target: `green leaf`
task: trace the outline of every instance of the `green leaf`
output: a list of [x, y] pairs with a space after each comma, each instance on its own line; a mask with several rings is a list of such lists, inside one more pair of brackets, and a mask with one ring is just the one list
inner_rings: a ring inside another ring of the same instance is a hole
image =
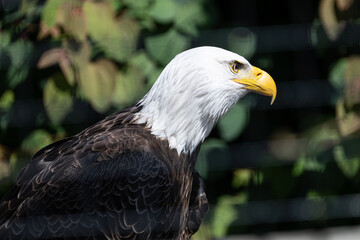
[[259, 186], [263, 183], [264, 179], [264, 175], [262, 171], [258, 170], [257, 172], [256, 170], [253, 176], [253, 181], [255, 186]]
[[240, 195], [233, 196], [225, 195], [221, 196], [218, 200], [214, 211], [214, 215], [212, 225], [212, 229], [214, 237], [218, 238], [222, 238], [223, 237], [227, 234], [228, 230], [231, 225], [232, 222], [237, 219], [238, 215], [237, 217], [236, 205], [245, 203], [246, 202], [248, 197], [247, 194], [238, 194]]
[[79, 2], [70, 2], [70, 1], [61, 5], [57, 13], [56, 22], [63, 27], [64, 31], [69, 35], [80, 41], [84, 41], [85, 40], [87, 36], [87, 31], [86, 20], [84, 12], [82, 8], [79, 4]]
[[295, 162], [292, 172], [292, 174], [294, 177], [298, 177], [300, 176], [305, 172], [306, 168], [306, 161], [304, 157], [303, 157], [299, 159]]
[[303, 174], [304, 172], [309, 171], [316, 172], [320, 172], [320, 173], [324, 172], [326, 167], [325, 163], [320, 162], [313, 156], [308, 157], [306, 156], [301, 156], [296, 162], [294, 166], [292, 171], [292, 175], [295, 177], [297, 177]]
[[149, 37], [145, 39], [145, 46], [147, 51], [150, 55], [152, 57], [159, 62], [164, 65], [165, 65], [177, 54], [187, 49], [190, 45], [189, 38], [182, 35], [175, 30], [170, 30], [163, 34], [158, 35]]
[[347, 63], [347, 59], [345, 58], [340, 58], [331, 68], [329, 74], [329, 80], [332, 85], [339, 93], [343, 93], [344, 89], [345, 81], [345, 71]]
[[73, 101], [71, 94], [70, 89], [65, 79], [60, 75], [58, 75], [49, 79], [46, 83], [44, 90], [43, 100], [46, 112], [49, 118], [54, 125], [59, 125], [66, 116], [72, 109]]
[[87, 28], [89, 35], [96, 40], [100, 40], [108, 38], [114, 38], [114, 39], [118, 37], [118, 33], [116, 33], [117, 25], [115, 19], [115, 12], [112, 6], [107, 2], [98, 2], [86, 1], [83, 6], [84, 11], [86, 16]]
[[139, 0], [135, 1], [131, 0], [123, 0], [124, 5], [126, 6], [126, 10], [127, 14], [137, 20], [138, 24], [139, 23], [143, 29], [152, 30], [150, 31], [155, 30], [156, 26], [153, 18], [151, 17], [150, 16], [149, 11], [150, 5], [154, 2], [151, 0]]
[[11, 36], [9, 32], [3, 31], [4, 32], [0, 32], [0, 50], [5, 48], [10, 44], [11, 40]]
[[64, 40], [63, 45], [66, 51], [66, 55], [70, 58], [71, 64], [76, 68], [82, 68], [82, 67], [87, 65], [90, 61], [91, 49], [90, 45], [88, 41], [82, 41], [84, 42], [73, 40], [75, 39], [68, 39]]
[[5, 181], [10, 175], [10, 167], [8, 161], [7, 161], [3, 159], [7, 159], [9, 157], [8, 155], [8, 151], [5, 146], [0, 145], [0, 159], [2, 159], [0, 162], [0, 185], [1, 187], [4, 183], [4, 179]]
[[329, 149], [329, 144], [332, 144], [340, 140], [339, 131], [338, 133], [337, 129], [330, 125], [324, 125], [315, 127], [312, 129], [308, 131], [308, 136], [309, 135], [307, 143], [307, 151], [311, 153], [315, 156], [315, 155], [320, 154]]
[[218, 204], [215, 209], [213, 226], [214, 226], [213, 230], [214, 234], [215, 237], [220, 238], [225, 236], [231, 224], [236, 218], [236, 210], [233, 204], [228, 200], [227, 199], [228, 196], [223, 196], [220, 200]]
[[14, 182], [15, 182], [19, 173], [24, 166], [29, 162], [29, 158], [28, 154], [24, 154], [23, 152], [19, 151], [12, 153], [9, 158], [9, 164], [11, 175], [11, 181]]
[[2, 95], [0, 98], [0, 113], [1, 111], [0, 118], [0, 129], [4, 131], [7, 129], [10, 118], [11, 112], [9, 111], [11, 108], [15, 100], [15, 95], [13, 91], [11, 90], [6, 90]]
[[132, 57], [130, 61], [130, 65], [131, 65], [138, 68], [144, 75], [144, 76], [149, 77], [152, 75], [156, 68], [155, 64], [148, 56], [145, 52], [140, 52]]
[[32, 20], [37, 19], [42, 11], [44, 9], [37, 6], [38, 1], [36, 0], [22, 0], [20, 5], [18, 9], [19, 12], [24, 14], [26, 16], [26, 20]]
[[[25, 62], [27, 63], [31, 57], [28, 57], [31, 55], [33, 48], [32, 44], [29, 42], [20, 40], [15, 42], [10, 45], [8, 51], [11, 58], [12, 64], [16, 66], [20, 66], [24, 64]], [[25, 57], [26, 61], [24, 59]]]
[[342, 98], [337, 101], [336, 108], [336, 120], [338, 133], [343, 137], [350, 135], [356, 132], [360, 129], [360, 115], [358, 111], [347, 111], [345, 104], [345, 100]]
[[125, 73], [121, 72], [118, 72], [116, 80], [115, 91], [113, 95], [113, 102], [118, 105], [121, 106], [128, 105], [132, 103], [145, 93], [143, 92], [144, 86], [144, 78], [139, 69], [134, 67], [130, 67]]
[[199, 172], [202, 177], [206, 179], [211, 172], [212, 179], [220, 178], [223, 175], [225, 171], [229, 169], [231, 162], [231, 158], [228, 147], [225, 142], [219, 139], [207, 139], [202, 145], [201, 149], [199, 153], [196, 165], [196, 168]]
[[[211, 224], [206, 220], [210, 218], [208, 216], [207, 219], [206, 217], [202, 223], [201, 223], [200, 227], [196, 233], [190, 238], [193, 240], [202, 240], [211, 239], [213, 238], [212, 233], [212, 228]], [[206, 216], [210, 215], [210, 213], [209, 212]]]
[[353, 178], [359, 171], [360, 164], [360, 160], [358, 156], [356, 156], [348, 157], [344, 148], [342, 145], [338, 145], [333, 148], [334, 156], [335, 160], [338, 166], [341, 170], [344, 175], [349, 178]]
[[157, 79], [160, 75], [162, 71], [162, 69], [158, 68], [156, 68], [154, 72], [151, 73], [153, 74], [149, 77], [146, 88], [148, 91], [153, 85], [156, 81]]
[[245, 127], [248, 121], [249, 115], [248, 108], [244, 104], [238, 103], [233, 106], [233, 107], [223, 118], [219, 120], [218, 125], [219, 133], [222, 139], [226, 141], [231, 141], [236, 139], [241, 133]]
[[82, 90], [94, 109], [99, 112], [103, 112], [107, 110], [110, 106], [113, 96], [115, 85], [116, 78], [117, 74], [117, 69], [115, 65], [110, 61], [105, 59], [101, 59], [96, 62], [88, 64], [80, 69], [80, 86]]
[[309, 190], [306, 195], [307, 198], [309, 199], [316, 200], [320, 200], [322, 199], [321, 194], [317, 191], [313, 190]]
[[[111, 5], [114, 10], [118, 11], [123, 8], [123, 4], [124, 5], [123, 1], [117, 0], [107, 0]], [[138, 1], [133, 1], [136, 2]]]
[[15, 95], [13, 91], [11, 90], [6, 90], [2, 95], [0, 98], [0, 110], [9, 110], [11, 107], [15, 99]]
[[42, 12], [42, 16], [41, 18], [44, 23], [50, 28], [55, 26], [56, 22], [57, 13], [59, 9], [62, 4], [68, 2], [68, 0], [49, 0], [51, 1], [46, 1]]
[[110, 42], [107, 46], [107, 54], [115, 59], [119, 61], [128, 61], [128, 58], [133, 54], [135, 50], [137, 45], [137, 41], [140, 33], [140, 27], [137, 21], [125, 15], [124, 14], [121, 18], [117, 19], [117, 26], [119, 34], [119, 38], [117, 40], [118, 45]]
[[20, 83], [27, 77], [29, 69], [33, 55], [33, 47], [32, 43], [28, 41], [24, 41], [20, 40], [13, 43], [9, 46], [7, 50], [11, 61], [11, 65], [8, 71], [7, 76], [7, 80], [10, 88], [14, 88], [15, 87]]
[[27, 136], [25, 138], [21, 144], [21, 148], [26, 152], [33, 155], [35, 152], [44, 147], [52, 143], [52, 139], [50, 134], [46, 131], [42, 129], [38, 129], [33, 131]]
[[253, 174], [253, 170], [249, 169], [238, 169], [234, 171], [234, 175], [232, 183], [232, 186], [236, 188], [247, 186], [249, 185], [251, 179]]
[[10, 116], [9, 112], [5, 112], [7, 113], [2, 113], [0, 117], [0, 130], [4, 132], [6, 132], [8, 128], [8, 124], [9, 122]]
[[59, 63], [60, 68], [66, 79], [69, 85], [74, 86], [75, 84], [76, 79], [75, 78], [75, 74], [74, 69], [71, 64], [70, 60], [65, 56], [64, 56], [60, 58]]
[[126, 61], [128, 57], [132, 54], [135, 49], [140, 29], [138, 23], [124, 14], [118, 19], [116, 18], [114, 9], [112, 7], [109, 2], [94, 2], [86, 1], [83, 7], [86, 17], [87, 30], [89, 34], [102, 48], [106, 54], [108, 56], [118, 61]]
[[148, 90], [154, 83], [156, 81], [162, 70], [157, 67], [154, 62], [150, 59], [146, 53], [142, 52], [133, 57], [130, 61], [130, 65], [135, 67], [139, 69], [147, 79], [147, 85], [146, 89]]
[[149, 14], [152, 18], [161, 23], [167, 23], [171, 22], [174, 18], [175, 17], [178, 6], [175, 1], [171, 0], [155, 0], [154, 4], [150, 7]]
[[348, 58], [347, 57], [347, 62], [345, 72], [345, 96], [346, 104], [351, 107], [356, 104], [360, 103], [360, 56], [358, 55], [354, 55]]
[[124, 4], [126, 4], [130, 9], [139, 8], [148, 8], [148, 7], [151, 2], [151, 0], [139, 0], [135, 1], [131, 0], [123, 0]]
[[[7, 57], [8, 57], [7, 48], [9, 45], [11, 41], [11, 38], [10, 33], [3, 31], [4, 32], [0, 32], [0, 69], [2, 68], [6, 68], [7, 64], [6, 66], [6, 62], [8, 62]], [[4, 64], [5, 66], [3, 66]]]
[[175, 18], [175, 25], [177, 29], [185, 33], [192, 35], [196, 35], [197, 33], [197, 29], [198, 25], [204, 24], [206, 20], [205, 16], [204, 11], [199, 3], [195, 1], [188, 1], [178, 6], [178, 7]]

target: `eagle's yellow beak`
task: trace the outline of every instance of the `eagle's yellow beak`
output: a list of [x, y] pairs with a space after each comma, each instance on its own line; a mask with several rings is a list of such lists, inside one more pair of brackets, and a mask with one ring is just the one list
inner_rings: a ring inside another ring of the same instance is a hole
[[252, 76], [248, 78], [238, 79], [234, 79], [235, 82], [245, 85], [245, 89], [247, 89], [260, 94], [268, 96], [272, 96], [271, 103], [272, 105], [276, 97], [277, 91], [276, 85], [272, 77], [266, 72], [256, 67], [253, 67], [253, 76]]

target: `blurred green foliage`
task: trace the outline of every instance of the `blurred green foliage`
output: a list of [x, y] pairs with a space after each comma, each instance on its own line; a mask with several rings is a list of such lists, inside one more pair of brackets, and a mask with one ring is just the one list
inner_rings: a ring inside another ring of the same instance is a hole
[[[313, 119], [311, 123], [307, 124], [307, 128], [297, 132], [280, 129], [267, 140], [268, 155], [255, 168], [235, 169], [226, 173], [233, 173], [232, 182], [233, 195], [224, 194], [217, 199], [215, 207], [211, 209], [210, 217], [206, 219], [208, 225], [212, 227], [212, 236], [223, 237], [230, 233], [248, 232], [241, 227], [248, 226], [248, 230], [254, 225], [253, 233], [261, 232], [263, 228], [272, 231], [278, 228], [272, 225], [267, 229], [263, 224], [267, 222], [256, 224], [256, 215], [249, 214], [252, 202], [269, 198], [278, 199], [285, 199], [295, 197], [303, 197], [309, 201], [298, 202], [315, 206], [305, 208], [301, 214], [308, 214], [310, 220], [315, 222], [312, 226], [327, 226], [333, 209], [324, 205], [329, 196], [338, 196], [341, 200], [341, 194], [358, 193], [360, 171], [360, 143], [359, 139], [360, 127], [360, 56], [355, 53], [360, 51], [358, 46], [354, 53], [345, 53], [346, 45], [333, 46], [333, 44], [346, 35], [346, 25], [360, 20], [360, 13], [354, 9], [357, 5], [355, 1], [322, 0], [318, 5], [319, 17], [314, 19], [311, 44], [317, 50], [319, 61], [324, 61], [331, 54], [326, 54], [323, 50], [332, 45], [332, 58], [336, 60], [331, 62], [325, 77], [336, 93], [336, 98], [329, 102], [333, 114], [327, 115], [320, 120]], [[207, 170], [203, 176], [213, 179], [224, 164], [229, 168], [233, 165], [226, 155], [220, 152], [229, 149], [229, 144], [218, 144], [216, 150], [208, 146], [213, 144], [214, 140], [208, 140], [204, 144], [198, 160], [198, 168]], [[247, 126], [248, 112], [251, 103], [242, 110], [235, 108], [235, 115], [231, 112], [218, 123], [218, 134], [221, 139], [230, 143], [243, 132], [243, 126]], [[245, 57], [251, 57], [255, 53], [257, 37], [249, 30], [241, 27], [229, 32], [228, 39], [228, 47], [234, 51], [242, 53]], [[270, 212], [271, 205], [256, 203], [255, 207], [264, 217]], [[212, 157], [221, 163], [211, 167]], [[259, 63], [268, 63], [267, 59], [260, 59]], [[206, 239], [200, 237], [205, 234], [199, 233], [199, 239]], [[286, 219], [292, 222], [295, 217]], [[300, 116], [298, 120], [300, 122], [304, 116]], [[215, 177], [216, 181], [224, 180]], [[206, 158], [201, 154], [209, 154]], [[333, 57], [336, 52], [339, 57]], [[239, 222], [246, 223], [239, 226]], [[248, 210], [238, 211], [244, 208]]]
[[[193, 239], [208, 239], [212, 237], [222, 237], [228, 234], [260, 231], [255, 226], [260, 221], [251, 211], [251, 203], [270, 199], [308, 198], [315, 205], [327, 197], [358, 192], [360, 172], [360, 53], [358, 44], [350, 50], [340, 42], [350, 43], [353, 36], [347, 37], [346, 26], [360, 20], [354, 0], [322, 0], [316, 4], [316, 12], [312, 16], [308, 42], [313, 59], [307, 59], [292, 65], [280, 53], [286, 45], [298, 36], [294, 32], [285, 38], [271, 43], [259, 36], [259, 29], [248, 27], [241, 21], [235, 29], [225, 29], [232, 24], [222, 22], [221, 17], [229, 17], [231, 13], [214, 13], [212, 6], [219, 3], [215, 1], [191, 0], [51, 0], [44, 1], [22, 0], [15, 4], [4, 5], [0, 17], [0, 194], [4, 193], [15, 180], [17, 174], [36, 151], [52, 142], [77, 132], [106, 115], [133, 103], [142, 97], [152, 85], [165, 65], [178, 53], [187, 49], [203, 39], [208, 43], [227, 48], [244, 56], [273, 75], [277, 83], [294, 81], [288, 71], [316, 73], [320, 71], [325, 74], [320, 75], [331, 87], [335, 93], [318, 114], [307, 115], [302, 112], [293, 118], [295, 106], [277, 107], [286, 97], [287, 89], [278, 84], [278, 97], [271, 111], [281, 116], [274, 117], [266, 111], [253, 110], [258, 104], [257, 99], [248, 97], [237, 104], [219, 123], [216, 129], [204, 143], [198, 158], [197, 169], [206, 181], [209, 200], [212, 205], [204, 223]], [[325, 221], [326, 209], [321, 208], [321, 214], [308, 215], [322, 227], [327, 226]], [[214, 35], [199, 30], [210, 23], [223, 28]], [[302, 92], [287, 99], [302, 98], [307, 101], [309, 88]], [[236, 8], [236, 16], [241, 17], [238, 11], [251, 18], [257, 14]], [[265, 216], [271, 210], [256, 202], [255, 206]], [[238, 157], [240, 162], [249, 157], [255, 164], [242, 165], [237, 162]], [[262, 2], [268, 17], [276, 19], [277, 15], [268, 11], [266, 3]], [[267, 34], [272, 35], [281, 32], [281, 27], [273, 27]], [[260, 152], [264, 152], [260, 160], [255, 161]], [[250, 208], [238, 214], [241, 207]], [[297, 46], [291, 46], [291, 51], [298, 51]], [[238, 143], [244, 143], [246, 147], [240, 148]]]
[[[130, 0], [52, 0], [45, 1], [28, 0], [22, 0], [15, 2], [1, 1], [0, 6], [0, 73], [2, 77], [0, 84], [0, 158], [1, 162], [0, 181], [0, 190], [2, 194], [14, 180], [18, 172], [37, 150], [55, 141], [82, 130], [78, 127], [74, 130], [86, 116], [77, 120], [81, 113], [89, 113], [93, 116], [106, 115], [132, 104], [143, 96], [153, 84], [163, 68], [174, 56], [190, 47], [191, 40], [197, 35], [199, 26], [205, 23], [206, 17], [203, 1], [151, 0], [134, 1]], [[89, 119], [82, 127], [92, 123]], [[26, 115], [26, 111], [31, 111], [31, 116]], [[81, 111], [84, 107], [89, 106], [86, 111]]]

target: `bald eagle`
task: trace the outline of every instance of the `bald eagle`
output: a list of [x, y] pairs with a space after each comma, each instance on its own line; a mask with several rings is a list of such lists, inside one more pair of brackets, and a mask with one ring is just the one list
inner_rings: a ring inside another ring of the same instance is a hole
[[198, 229], [208, 209], [208, 203], [204, 188], [204, 182], [194, 168], [200, 146], [217, 122], [235, 103], [249, 92], [255, 92], [272, 97], [271, 104], [276, 96], [276, 86], [269, 74], [253, 66], [244, 58], [226, 50], [214, 47], [198, 47], [178, 54], [165, 68], [149, 92], [136, 104], [110, 116], [77, 134], [49, 145], [37, 152], [30, 163], [22, 169], [13, 188], [7, 193], [0, 204], [0, 239], [189, 239]]

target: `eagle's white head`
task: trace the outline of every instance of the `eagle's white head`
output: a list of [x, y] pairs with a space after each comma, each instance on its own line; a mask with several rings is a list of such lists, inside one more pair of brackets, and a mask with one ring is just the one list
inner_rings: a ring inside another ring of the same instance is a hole
[[216, 47], [198, 47], [180, 53], [166, 66], [149, 92], [139, 102], [142, 108], [136, 117], [136, 123], [146, 124], [154, 135], [168, 140], [171, 148], [176, 148], [179, 154], [183, 152], [190, 153], [207, 137], [219, 118], [229, 111], [232, 106], [249, 92], [255, 92], [272, 97], [271, 104], [276, 96], [276, 86], [269, 74], [253, 66], [244, 58], [232, 52]]

